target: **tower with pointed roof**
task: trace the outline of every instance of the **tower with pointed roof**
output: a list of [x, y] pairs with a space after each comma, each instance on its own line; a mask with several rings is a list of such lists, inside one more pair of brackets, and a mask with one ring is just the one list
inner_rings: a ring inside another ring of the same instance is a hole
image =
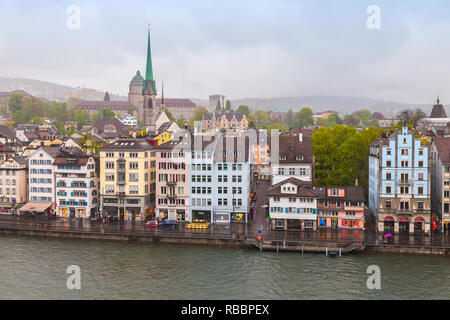
[[150, 27], [149, 25], [148, 34], [147, 58], [145, 79], [143, 83], [142, 93], [143, 97], [143, 122], [144, 126], [150, 130], [155, 130], [156, 118], [158, 112], [156, 102], [156, 95], [157, 93], [156, 88], [156, 84], [153, 75], [150, 39]]
[[135, 118], [139, 120], [139, 121], [143, 120], [143, 98], [142, 91], [144, 82], [144, 78], [141, 75], [140, 71], [138, 70], [135, 75], [130, 82], [129, 86], [128, 101], [134, 106], [138, 109], [138, 113]]

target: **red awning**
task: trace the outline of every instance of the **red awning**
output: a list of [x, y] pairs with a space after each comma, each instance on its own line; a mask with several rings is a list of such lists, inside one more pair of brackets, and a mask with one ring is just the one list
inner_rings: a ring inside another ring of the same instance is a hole
[[394, 218], [392, 217], [385, 217], [385, 221], [394, 221]]
[[417, 218], [416, 217], [415, 222], [422, 222], [425, 220], [422, 218]]
[[402, 222], [409, 222], [409, 219], [407, 218], [400, 218], [399, 221]]

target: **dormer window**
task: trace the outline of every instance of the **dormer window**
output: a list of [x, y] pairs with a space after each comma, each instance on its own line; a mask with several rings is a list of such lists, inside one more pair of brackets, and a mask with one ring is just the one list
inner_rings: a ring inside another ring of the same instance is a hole
[[284, 155], [280, 155], [280, 160], [286, 160], [286, 156]]
[[304, 159], [302, 155], [297, 155], [296, 158], [297, 161], [302, 160]]

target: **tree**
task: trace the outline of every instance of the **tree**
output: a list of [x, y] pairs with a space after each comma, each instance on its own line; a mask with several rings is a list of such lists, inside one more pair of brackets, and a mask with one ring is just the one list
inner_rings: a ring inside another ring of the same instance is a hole
[[61, 133], [65, 134], [65, 131], [64, 122], [60, 120], [55, 120], [53, 123], [53, 124]]
[[204, 116], [205, 115], [210, 113], [206, 107], [197, 107], [195, 111], [193, 116], [188, 122], [188, 124], [190, 128], [194, 128], [194, 122], [197, 121], [202, 121]]
[[35, 116], [28, 122], [31, 124], [41, 125], [45, 123], [45, 122], [41, 117]]
[[401, 126], [406, 126], [410, 125], [414, 128], [416, 128], [422, 119], [427, 117], [427, 115], [419, 109], [411, 110], [412, 109], [407, 109], [400, 112], [397, 116], [397, 118], [401, 120], [400, 121]]
[[308, 107], [304, 107], [296, 114], [297, 126], [300, 128], [304, 128], [314, 124], [313, 115], [313, 114], [312, 110]]
[[250, 113], [250, 110], [248, 106], [244, 105], [240, 105], [237, 110], [238, 113], [242, 113], [240, 114], [246, 115], [246, 117], [249, 117]]
[[220, 113], [222, 112], [222, 108], [221, 105], [220, 100], [218, 100], [216, 106], [215, 113]]
[[297, 122], [293, 112], [292, 109], [289, 109], [287, 114], [286, 121], [289, 128], [293, 128], [297, 125], [296, 121]]
[[264, 124], [268, 122], [270, 117], [269, 118], [269, 114], [267, 112], [260, 110], [259, 110], [251, 114], [251, 120], [256, 120], [254, 121], [258, 124]]
[[176, 122], [178, 126], [182, 129], [184, 129], [186, 124], [186, 121], [182, 115]]
[[313, 133], [312, 139], [315, 162], [316, 184], [323, 186], [345, 186], [354, 185], [356, 179], [358, 179], [360, 185], [364, 187], [368, 186], [368, 165], [369, 145], [376, 139], [381, 137], [383, 130], [373, 127], [357, 132], [356, 128], [339, 125], [332, 127], [324, 127], [320, 128]]
[[33, 97], [25, 97], [23, 100], [22, 109], [25, 119], [26, 122], [30, 121], [33, 117], [43, 117], [45, 114], [45, 106], [46, 104], [41, 100], [37, 98]]
[[14, 112], [22, 109], [22, 107], [24, 95], [18, 92], [13, 92], [10, 96], [8, 103], [9, 110], [12, 115]]
[[287, 125], [280, 123], [275, 123], [270, 125], [269, 125], [267, 129], [267, 134], [271, 134], [271, 130], [277, 129], [281, 131], [283, 133], [287, 133], [285, 132], [289, 131], [289, 127]]
[[175, 122], [176, 120], [172, 113], [170, 112], [168, 108], [165, 108], [164, 111], [165, 113], [168, 117], [170, 121], [174, 121]]
[[345, 115], [344, 120], [343, 119], [344, 124], [348, 126], [352, 126], [356, 127], [359, 123], [358, 119], [357, 119], [352, 115], [347, 115], [349, 114]]
[[231, 111], [231, 104], [230, 100], [226, 100], [226, 105], [225, 110], [227, 111]]
[[83, 101], [81, 98], [77, 97], [69, 97], [66, 101], [66, 103], [69, 109], [73, 109], [72, 108], [76, 107], [77, 104]]
[[99, 114], [99, 118], [106, 119], [115, 119], [116, 117], [115, 113], [111, 110], [107, 108], [102, 108], [104, 109], [101, 109]]

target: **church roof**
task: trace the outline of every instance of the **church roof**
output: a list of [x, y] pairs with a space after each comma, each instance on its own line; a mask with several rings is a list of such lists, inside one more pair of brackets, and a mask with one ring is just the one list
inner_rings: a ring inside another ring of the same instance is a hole
[[137, 74], [132, 78], [131, 83], [134, 84], [134, 83], [141, 84], [141, 86], [144, 81], [144, 79], [141, 75], [140, 71], [139, 70], [135, 73]]
[[447, 116], [443, 105], [441, 103], [440, 105], [439, 97], [437, 100], [437, 103], [434, 105], [431, 113], [430, 118], [447, 118]]

